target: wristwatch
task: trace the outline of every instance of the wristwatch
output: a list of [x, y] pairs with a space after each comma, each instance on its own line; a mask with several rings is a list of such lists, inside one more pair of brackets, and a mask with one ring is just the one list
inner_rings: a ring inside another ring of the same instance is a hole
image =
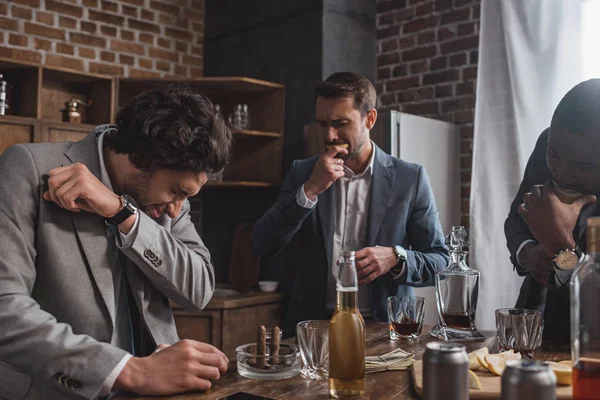
[[395, 255], [397, 263], [390, 270], [390, 271], [393, 276], [397, 276], [401, 273], [407, 258], [406, 250], [400, 246], [396, 245], [392, 247]]
[[105, 219], [107, 223], [113, 225], [117, 226], [123, 222], [132, 215], [137, 214], [138, 210], [133, 199], [127, 195], [120, 196], [122, 206], [121, 210], [111, 217]]
[[568, 271], [573, 270], [579, 263], [580, 258], [582, 254], [581, 250], [577, 247], [574, 249], [565, 249], [561, 250], [550, 260], [553, 266], [559, 270]]

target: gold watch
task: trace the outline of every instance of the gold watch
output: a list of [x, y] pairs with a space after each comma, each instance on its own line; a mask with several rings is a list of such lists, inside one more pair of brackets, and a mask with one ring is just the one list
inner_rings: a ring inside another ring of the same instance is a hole
[[552, 265], [556, 268], [562, 270], [568, 271], [573, 269], [578, 266], [580, 257], [582, 253], [578, 248], [573, 249], [564, 249], [559, 251], [551, 260]]

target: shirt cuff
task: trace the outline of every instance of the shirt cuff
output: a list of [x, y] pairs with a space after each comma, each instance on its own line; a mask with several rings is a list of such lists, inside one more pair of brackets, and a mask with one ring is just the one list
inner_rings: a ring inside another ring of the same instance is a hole
[[533, 240], [530, 239], [523, 241], [521, 244], [518, 248], [516, 254], [516, 260], [517, 262], [521, 267], [526, 269], [526, 267], [521, 264], [519, 260], [521, 251], [522, 251], [525, 246], [530, 243], [537, 244], [537, 242]]
[[304, 208], [311, 209], [315, 207], [318, 201], [318, 197], [315, 201], [310, 200], [306, 195], [303, 184], [299, 189], [296, 195], [296, 200], [298, 204], [299, 205]]
[[120, 243], [120, 248], [126, 248], [130, 247], [137, 235], [139, 223], [139, 214], [139, 210], [138, 213], [135, 214], [136, 218], [132, 227], [130, 231], [126, 234], [122, 233], [121, 231], [117, 229], [119, 233]]
[[99, 393], [99, 396], [102, 397], [109, 395], [118, 377], [124, 368], [125, 366], [132, 356], [131, 354], [126, 354], [122, 359], [107, 377], [104, 382]]

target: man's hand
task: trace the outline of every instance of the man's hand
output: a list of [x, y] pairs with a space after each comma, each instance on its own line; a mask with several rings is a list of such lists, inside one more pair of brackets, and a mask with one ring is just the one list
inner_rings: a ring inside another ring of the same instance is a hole
[[75, 212], [84, 211], [98, 214], [103, 217], [108, 218], [112, 217], [120, 211], [122, 206], [120, 197], [105, 186], [99, 179], [94, 176], [84, 164], [77, 163], [72, 165], [53, 169], [49, 171], [48, 190], [43, 194], [43, 198], [48, 201], [52, 201], [64, 209]]
[[132, 357], [127, 363], [115, 382], [113, 389], [124, 389], [142, 395], [150, 396], [167, 395], [194, 390], [207, 390], [211, 388], [211, 381], [218, 380], [227, 370], [228, 358], [220, 351], [211, 345], [191, 340], [182, 340], [172, 346], [159, 346], [160, 350], [155, 352], [149, 356], [142, 358]]
[[553, 257], [558, 251], [568, 248], [575, 248], [576, 244], [572, 234], [577, 222], [580, 213], [583, 207], [596, 202], [596, 197], [592, 195], [586, 195], [579, 198], [572, 204], [563, 204], [553, 190], [551, 184], [547, 183], [543, 186], [534, 186], [530, 193], [526, 193], [523, 198], [524, 203], [519, 206], [518, 211], [536, 239], [541, 245], [547, 257]]
[[535, 280], [543, 286], [547, 288], [554, 287], [554, 282], [550, 280], [554, 272], [553, 268], [547, 257], [542, 245], [533, 243], [529, 243], [524, 246], [519, 255], [519, 263], [527, 269]]
[[392, 247], [368, 247], [360, 250], [355, 253], [358, 282], [360, 286], [370, 283], [378, 277], [388, 272], [391, 268], [397, 264], [396, 257]]
[[322, 155], [314, 166], [311, 176], [304, 185], [305, 194], [310, 200], [314, 201], [319, 194], [326, 190], [338, 179], [344, 176], [343, 165], [343, 159], [334, 157], [339, 154], [345, 155], [349, 153], [346, 148], [339, 146], [334, 146]]

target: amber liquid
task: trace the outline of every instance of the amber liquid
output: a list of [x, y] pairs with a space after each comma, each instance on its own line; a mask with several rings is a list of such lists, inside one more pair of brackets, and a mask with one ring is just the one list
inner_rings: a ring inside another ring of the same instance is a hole
[[574, 367], [573, 372], [573, 400], [594, 400], [600, 398], [600, 359], [582, 358], [581, 357]]
[[364, 321], [357, 307], [357, 291], [337, 291], [337, 308], [329, 323], [329, 385], [330, 395], [335, 398], [346, 396], [361, 395], [365, 393], [365, 326]]
[[448, 328], [459, 329], [471, 329], [472, 325], [471, 320], [468, 314], [450, 314], [442, 313], [443, 320]]
[[399, 335], [404, 336], [417, 335], [419, 334], [420, 324], [412, 320], [408, 319], [400, 322], [394, 322], [390, 325], [390, 329], [397, 333]]

